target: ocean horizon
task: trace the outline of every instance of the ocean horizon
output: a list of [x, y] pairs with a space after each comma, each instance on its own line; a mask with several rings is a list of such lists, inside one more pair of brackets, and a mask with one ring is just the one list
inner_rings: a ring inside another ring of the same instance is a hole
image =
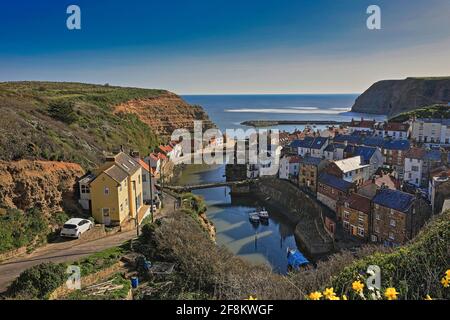
[[[255, 120], [322, 120], [349, 121], [353, 118], [359, 118], [374, 119], [378, 121], [383, 121], [386, 117], [381, 115], [366, 114], [351, 112], [351, 108], [359, 94], [216, 94], [209, 94], [205, 95], [181, 95], [188, 103], [202, 106], [208, 114], [213, 122], [223, 131], [227, 129], [241, 129], [249, 128], [240, 124], [244, 121]], [[301, 130], [305, 126], [297, 125], [281, 125], [272, 127], [287, 131]], [[326, 126], [317, 126], [317, 128], [323, 128]]]

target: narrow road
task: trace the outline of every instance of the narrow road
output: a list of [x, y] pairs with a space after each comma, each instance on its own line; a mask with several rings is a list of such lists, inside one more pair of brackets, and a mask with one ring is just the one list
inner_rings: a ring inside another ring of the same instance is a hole
[[[37, 249], [31, 254], [14, 258], [0, 263], [0, 293], [4, 292], [13, 280], [18, 277], [20, 273], [33, 266], [46, 262], [60, 263], [65, 262], [72, 262], [100, 251], [110, 248], [118, 246], [131, 239], [136, 238], [136, 230], [130, 230], [132, 231], [120, 232], [116, 234], [92, 241], [74, 240], [68, 240], [56, 243], [51, 243]], [[166, 215], [170, 212], [174, 210], [175, 199], [171, 196], [165, 193], [164, 196], [164, 208], [155, 214], [155, 219], [159, 219]]]
[[4, 292], [12, 281], [19, 276], [21, 272], [33, 266], [46, 262], [51, 262], [58, 263], [75, 261], [81, 258], [112, 247], [118, 246], [127, 241], [136, 237], [136, 230], [124, 232], [120, 232], [114, 235], [88, 242], [83, 242], [83, 240], [72, 240], [56, 243], [52, 243], [38, 249], [32, 253], [23, 257], [19, 257], [0, 263], [0, 292]]

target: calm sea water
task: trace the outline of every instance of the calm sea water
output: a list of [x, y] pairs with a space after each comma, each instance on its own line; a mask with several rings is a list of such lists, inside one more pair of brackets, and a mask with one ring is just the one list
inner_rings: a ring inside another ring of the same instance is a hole
[[[186, 95], [182, 97], [191, 104], [201, 105], [221, 130], [239, 128], [246, 128], [239, 123], [248, 120], [325, 120], [348, 121], [352, 118], [358, 118], [362, 117], [372, 119], [383, 120], [385, 116], [377, 116], [350, 112], [351, 107], [358, 95], [354, 94], [345, 94], [323, 95], [314, 94], [290, 95], [272, 95]], [[281, 130], [292, 131], [295, 129], [302, 129], [302, 126], [276, 126]]]
[[[287, 262], [286, 251], [288, 247], [298, 248], [293, 233], [295, 227], [278, 211], [274, 208], [268, 208], [270, 219], [268, 225], [253, 226], [248, 219], [248, 213], [263, 205], [253, 198], [231, 198], [228, 188], [205, 189], [194, 192], [204, 197], [208, 206], [207, 216], [215, 224], [217, 233], [217, 243], [226, 247], [237, 255], [254, 263], [268, 263], [278, 272], [283, 273], [287, 272]], [[182, 96], [188, 103], [201, 105], [222, 131], [227, 129], [246, 128], [239, 123], [246, 120], [336, 120], [345, 121], [364, 116], [368, 118], [373, 118], [373, 116], [357, 114], [348, 112], [357, 95], [203, 95]], [[202, 182], [215, 182], [224, 180], [224, 166], [212, 166], [190, 165], [184, 171], [177, 184], [190, 184]], [[295, 129], [302, 129], [302, 126], [276, 126], [281, 130], [291, 131]]]

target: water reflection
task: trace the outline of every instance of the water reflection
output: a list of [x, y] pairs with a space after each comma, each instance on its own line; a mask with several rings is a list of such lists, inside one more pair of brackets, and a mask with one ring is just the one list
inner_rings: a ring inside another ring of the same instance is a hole
[[[282, 273], [287, 272], [287, 248], [297, 248], [294, 236], [294, 226], [275, 208], [265, 205], [270, 216], [266, 223], [253, 224], [249, 220], [249, 213], [264, 205], [256, 199], [251, 197], [235, 197], [230, 196], [228, 187], [221, 187], [194, 191], [194, 193], [204, 197], [208, 206], [207, 217], [216, 225], [216, 233], [217, 244], [225, 246], [235, 254], [255, 263], [269, 263], [275, 271]], [[188, 165], [181, 176], [175, 183], [178, 184], [187, 184], [215, 182], [224, 180], [224, 166]]]

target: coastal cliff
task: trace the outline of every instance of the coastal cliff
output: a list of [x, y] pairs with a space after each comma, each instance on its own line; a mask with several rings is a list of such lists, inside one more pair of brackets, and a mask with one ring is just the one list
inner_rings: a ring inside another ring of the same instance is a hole
[[426, 106], [434, 104], [447, 104], [450, 100], [450, 77], [443, 77], [441, 78], [407, 78], [403, 80], [385, 80], [377, 82], [373, 85], [357, 98], [352, 108], [352, 112], [355, 112], [386, 115], [390, 117]]

